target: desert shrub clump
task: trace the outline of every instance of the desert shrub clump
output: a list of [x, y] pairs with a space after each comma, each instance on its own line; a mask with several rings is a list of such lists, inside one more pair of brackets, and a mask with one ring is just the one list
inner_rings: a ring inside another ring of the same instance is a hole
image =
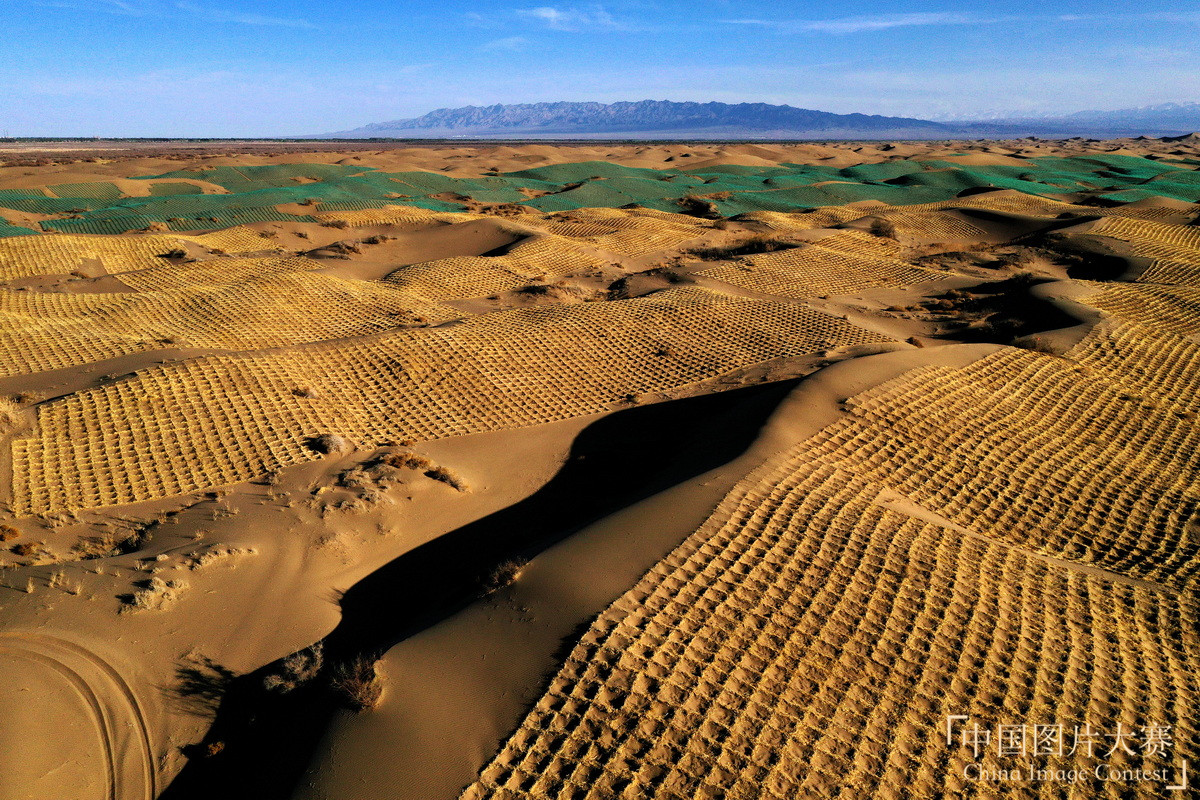
[[17, 428], [20, 420], [20, 409], [14, 402], [0, 399], [0, 436], [4, 436]]
[[497, 564], [483, 577], [482, 588], [485, 593], [490, 594], [514, 583], [528, 564], [527, 560], [519, 558], [509, 558]]
[[353, 445], [346, 437], [336, 434], [324, 433], [309, 438], [306, 445], [315, 452], [323, 454], [333, 454], [345, 452], [353, 449]]
[[363, 712], [377, 707], [383, 695], [383, 682], [377, 668], [377, 661], [361, 655], [348, 663], [340, 664], [333, 670], [330, 683], [331, 687], [341, 700], [353, 710]]
[[892, 221], [880, 218], [876, 218], [871, 222], [869, 230], [871, 234], [877, 237], [895, 239], [897, 235], [896, 226]]
[[277, 671], [267, 675], [264, 679], [264, 687], [269, 690], [284, 693], [290, 692], [314, 679], [321, 671], [324, 665], [324, 642], [318, 642], [283, 659]]

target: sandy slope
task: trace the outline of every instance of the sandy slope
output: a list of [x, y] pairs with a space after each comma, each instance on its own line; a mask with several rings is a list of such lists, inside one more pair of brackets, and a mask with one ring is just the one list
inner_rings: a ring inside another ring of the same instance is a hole
[[[729, 221], [626, 208], [512, 216], [399, 209], [322, 214], [320, 223], [264, 222], [212, 234], [44, 235], [0, 239], [0, 457], [5, 507], [0, 555], [0, 798], [102, 797], [570, 797], [593, 788], [602, 797], [993, 796], [996, 787], [962, 781], [966, 750], [936, 746], [947, 713], [994, 724], [1031, 721], [1172, 726], [1178, 756], [1194, 751], [1196, 469], [1200, 253], [1195, 205], [1159, 200], [1097, 208], [999, 190], [911, 208], [862, 203], [799, 214], [756, 212]], [[968, 146], [860, 145], [437, 148], [322, 157], [376, 159], [375, 165], [478, 171], [585, 158], [659, 167], [673, 159], [750, 164], [959, 152]], [[148, 173], [156, 164], [147, 158], [5, 170], [0, 189]], [[1050, 143], [978, 144], [964, 159], [1016, 159]], [[1112, 796], [1160, 796], [1160, 781], [1109, 786]], [[1180, 148], [1188, 143], [1065, 143], [1056, 148]]]

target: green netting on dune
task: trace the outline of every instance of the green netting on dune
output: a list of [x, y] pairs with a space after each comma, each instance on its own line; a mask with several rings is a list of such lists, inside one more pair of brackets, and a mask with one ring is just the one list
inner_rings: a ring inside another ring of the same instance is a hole
[[105, 207], [109, 201], [86, 198], [50, 198], [43, 195], [26, 195], [22, 197], [0, 197], [0, 207], [31, 213], [52, 215], [57, 214], [77, 213]]
[[91, 183], [74, 183], [53, 185], [48, 187], [58, 198], [90, 198], [104, 200], [118, 199], [122, 194], [120, 190], [115, 184], [107, 182], [93, 182]]
[[[352, 201], [342, 201], [320, 202], [315, 206], [315, 213], [357, 211], [375, 209], [382, 207], [383, 201], [363, 200], [354, 200]], [[389, 201], [389, 203], [395, 203], [400, 201]]]
[[724, 174], [738, 176], [749, 176], [765, 178], [789, 174], [793, 172], [796, 167], [807, 168], [802, 165], [782, 165], [775, 167], [750, 166], [746, 165], [727, 164], [725, 165], [713, 165], [688, 169], [684, 167], [686, 171], [692, 174]]
[[867, 182], [883, 182], [922, 171], [924, 167], [920, 162], [910, 161], [892, 161], [883, 163], [862, 165], [846, 168], [838, 171], [842, 177]]
[[[41, 223], [45, 230], [109, 233], [168, 227], [172, 230], [210, 230], [248, 222], [313, 221], [309, 214], [286, 214], [279, 207], [316, 212], [362, 210], [397, 205], [440, 211], [463, 211], [466, 199], [482, 203], [516, 203], [549, 213], [580, 208], [639, 206], [677, 213], [690, 205], [688, 198], [704, 198], [726, 216], [762, 210], [787, 212], [864, 201], [906, 205], [939, 201], [985, 189], [1011, 189], [1030, 194], [1076, 200], [1088, 195], [1126, 202], [1157, 196], [1200, 202], [1200, 174], [1177, 161], [1161, 161], [1117, 154], [1080, 157], [1040, 157], [1002, 164], [968, 165], [942, 160], [901, 159], [841, 168], [818, 165], [783, 164], [779, 166], [711, 165], [693, 168], [653, 170], [599, 161], [552, 165], [500, 174], [462, 178], [440, 173], [414, 171], [387, 173], [353, 164], [291, 164], [244, 167], [220, 166], [188, 169], [137, 178], [151, 181], [150, 197], [117, 197], [112, 182], [59, 185], [51, 188], [73, 196], [52, 198], [37, 190], [0, 190], [0, 206], [38, 214], [75, 216]], [[227, 194], [204, 194], [195, 186], [161, 181], [193, 179], [225, 187]]]
[[338, 180], [372, 169], [356, 165], [302, 164], [281, 164], [276, 165], [231, 167], [227, 166], [218, 166], [181, 170], [150, 176], [140, 176], [140, 180], [171, 179], [191, 179], [205, 181], [236, 192], [270, 188], [284, 188], [302, 184], [306, 181], [325, 182]]
[[258, 222], [318, 222], [316, 218], [310, 215], [298, 215], [283, 213], [267, 207], [257, 209], [248, 209], [225, 214], [208, 216], [176, 218], [168, 221], [169, 229], [176, 231], [211, 230]]
[[702, 177], [697, 175], [684, 174], [667, 174], [663, 175], [662, 180], [674, 184], [684, 186], [691, 186], [702, 185], [704, 181]]
[[[692, 187], [696, 189], [701, 188], [706, 192], [725, 191], [757, 191], [766, 188], [766, 178], [755, 176], [728, 175], [708, 173], [697, 173], [696, 177], [701, 177], [705, 181], [698, 187]], [[816, 181], [804, 181], [805, 185]]]
[[191, 184], [181, 183], [155, 183], [150, 186], [150, 196], [157, 196], [199, 195], [204, 193], [200, 187]]
[[1163, 184], [1200, 185], [1200, 172], [1174, 170], [1156, 177], [1147, 182], [1147, 186], [1155, 186]]
[[514, 179], [536, 179], [552, 183], [567, 184], [589, 181], [598, 178], [639, 177], [654, 179], [663, 175], [664, 171], [630, 167], [605, 161], [590, 161], [555, 165], [504, 173], [503, 177]]
[[44, 230], [72, 233], [104, 234], [110, 235], [142, 230], [166, 228], [173, 231], [191, 231], [214, 230], [245, 224], [259, 222], [317, 222], [316, 218], [310, 215], [299, 215], [285, 214], [272, 209], [247, 209], [231, 213], [199, 216], [178, 216], [168, 219], [136, 215], [124, 215], [109, 217], [49, 220], [40, 223]]
[[38, 232], [28, 228], [11, 224], [1, 219], [0, 220], [0, 238], [35, 234]]
[[1180, 184], [1173, 184], [1165, 182], [1155, 182], [1152, 188], [1135, 188], [1099, 195], [1102, 199], [1126, 203], [1158, 197], [1162, 197], [1189, 202], [1200, 202], [1200, 186]]
[[473, 200], [486, 203], [523, 203], [529, 200], [528, 196], [512, 188], [504, 189], [485, 189], [471, 190], [466, 196]]
[[420, 208], [433, 211], [441, 211], [450, 212], [463, 211], [465, 207], [461, 204], [433, 199], [401, 200], [390, 201], [390, 204]]
[[132, 231], [145, 230], [162, 221], [149, 218], [136, 216], [119, 216], [110, 218], [102, 218], [62, 219], [41, 221], [40, 225], [44, 231], [84, 234], [114, 235]]
[[620, 207], [638, 202], [638, 198], [626, 194], [606, 186], [607, 181], [596, 181], [583, 184], [575, 188], [559, 193], [528, 200], [523, 205], [549, 212], [569, 210], [590, 207]]

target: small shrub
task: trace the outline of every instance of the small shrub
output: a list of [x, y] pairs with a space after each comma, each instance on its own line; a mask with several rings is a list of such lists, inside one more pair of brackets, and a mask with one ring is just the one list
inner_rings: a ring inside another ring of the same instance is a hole
[[433, 468], [425, 471], [425, 475], [430, 478], [448, 485], [460, 492], [465, 492], [468, 488], [464, 480], [456, 473], [446, 467], [436, 466]]
[[345, 229], [349, 227], [349, 223], [344, 220], [338, 219], [331, 220], [325, 220], [320, 223], [322, 226], [340, 229]]
[[331, 686], [341, 699], [351, 708], [361, 713], [377, 707], [383, 695], [383, 682], [377, 668], [377, 662], [363, 655], [346, 664], [341, 664], [336, 667], [331, 678]]
[[121, 609], [122, 613], [150, 610], [162, 610], [175, 603], [187, 587], [188, 583], [178, 580], [165, 580], [156, 576], [140, 583], [142, 589], [124, 598], [126, 605]]
[[884, 219], [876, 219], [871, 222], [869, 230], [871, 234], [878, 237], [895, 239], [897, 234], [896, 226], [892, 221]]
[[490, 594], [510, 585], [517, 580], [527, 564], [527, 560], [516, 558], [511, 558], [503, 561], [496, 565], [483, 579], [482, 586], [484, 592]]
[[719, 210], [715, 203], [701, 196], [690, 195], [680, 198], [677, 202], [682, 209], [683, 213], [689, 215], [707, 219], [719, 219], [720, 215]]
[[20, 409], [15, 403], [5, 400], [0, 400], [0, 437], [16, 429], [20, 421]]
[[734, 258], [742, 256], [773, 252], [789, 249], [796, 247], [794, 243], [780, 240], [768, 235], [757, 235], [748, 239], [722, 246], [696, 248], [688, 251], [689, 255], [705, 260], [714, 260]]
[[42, 541], [33, 541], [18, 544], [11, 547], [11, 552], [23, 558], [34, 558], [44, 555], [48, 549], [46, 543]]
[[15, 527], [5, 524], [0, 524], [0, 542], [8, 542], [21, 536], [21, 531]]
[[338, 434], [324, 433], [309, 438], [306, 444], [311, 450], [323, 454], [335, 454], [349, 451], [353, 449], [353, 444], [346, 438]]
[[1012, 344], [1015, 346], [1035, 352], [1051, 355], [1059, 355], [1050, 343], [1040, 336], [1032, 336], [1016, 340]]
[[436, 465], [426, 457], [410, 452], [403, 452], [401, 453], [389, 454], [383, 457], [382, 462], [386, 465], [400, 469], [427, 470], [434, 468]]
[[310, 681], [318, 675], [324, 666], [324, 657], [323, 642], [318, 642], [289, 656], [282, 661], [278, 672], [267, 675], [264, 679], [264, 685], [268, 690], [287, 693]]

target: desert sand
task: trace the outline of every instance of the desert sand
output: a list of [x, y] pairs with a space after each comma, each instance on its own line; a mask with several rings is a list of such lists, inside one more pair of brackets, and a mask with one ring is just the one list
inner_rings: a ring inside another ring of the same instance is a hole
[[[222, 148], [0, 150], [0, 539], [0, 798], [213, 798], [546, 800], [563, 798], [1162, 797], [1197, 751], [1200, 379], [1200, 143], [1176, 140], [761, 144], [226, 145]], [[987, 778], [1032, 761], [1049, 770], [1080, 771], [1080, 780]], [[1100, 744], [1079, 746], [1085, 724]]]

